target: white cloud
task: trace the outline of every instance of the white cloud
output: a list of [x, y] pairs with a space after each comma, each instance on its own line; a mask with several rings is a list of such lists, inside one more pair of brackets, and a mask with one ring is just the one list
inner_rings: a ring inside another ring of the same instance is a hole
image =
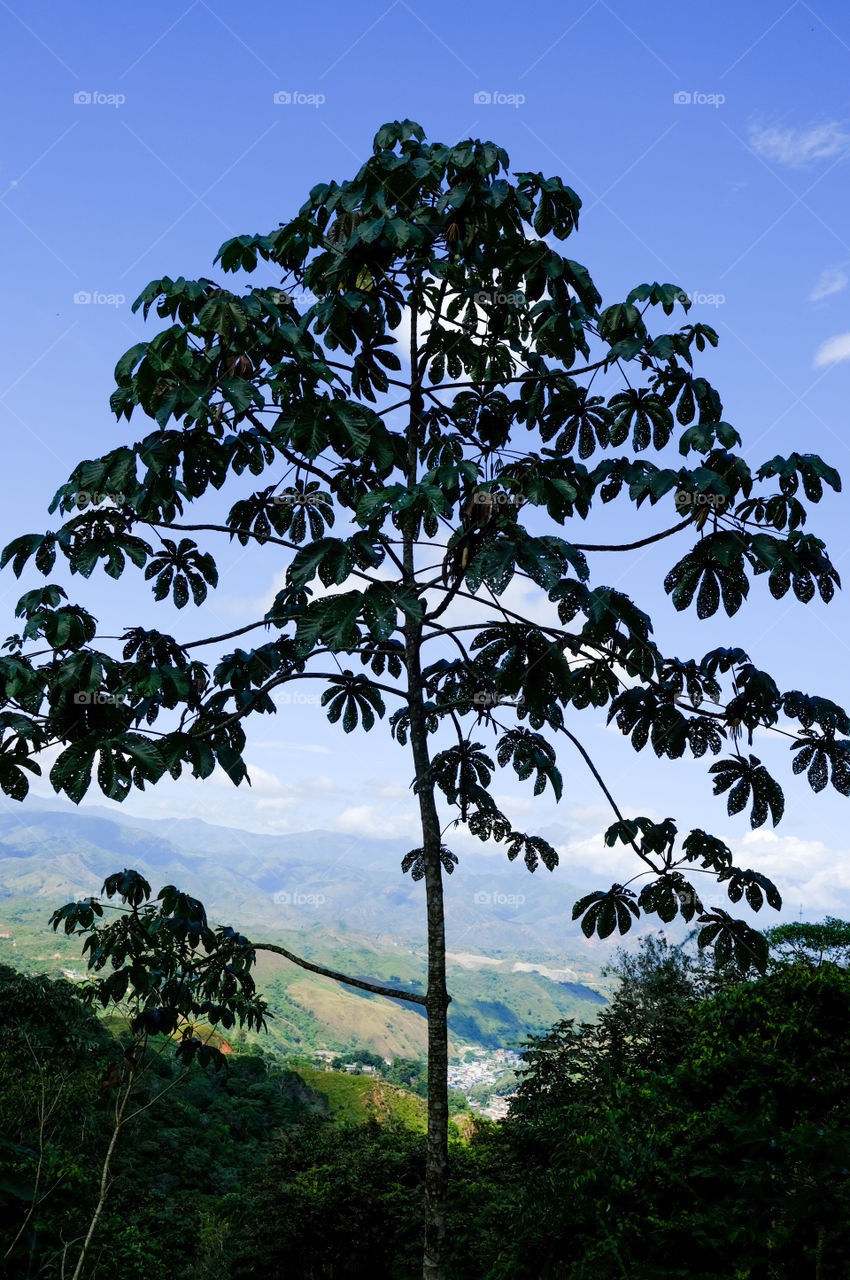
[[346, 808], [334, 821], [334, 829], [347, 834], [382, 839], [402, 837], [421, 840], [421, 834], [418, 829], [415, 812], [392, 813], [371, 805], [362, 805]]
[[816, 302], [842, 291], [846, 288], [850, 278], [843, 267], [832, 266], [827, 268], [822, 271], [809, 297], [809, 301]]
[[526, 815], [537, 811], [537, 801], [525, 796], [519, 796], [513, 793], [503, 793], [493, 795], [494, 801], [513, 824], [515, 816]]
[[[736, 864], [743, 866], [751, 865], [774, 880], [782, 894], [787, 914], [796, 913], [798, 906], [802, 905], [804, 913], [810, 916], [819, 910], [827, 914], [840, 914], [846, 910], [850, 899], [850, 852], [827, 847], [819, 841], [780, 836], [770, 831], [758, 830], [744, 836], [736, 853]], [[766, 918], [765, 923], [774, 923]]]
[[814, 359], [814, 367], [819, 368], [850, 359], [850, 332], [836, 335], [826, 340], [819, 348]]
[[764, 159], [791, 167], [802, 167], [814, 161], [830, 159], [850, 153], [850, 135], [836, 120], [806, 129], [779, 129], [774, 127], [764, 128], [752, 125], [749, 132], [750, 144], [753, 150]]

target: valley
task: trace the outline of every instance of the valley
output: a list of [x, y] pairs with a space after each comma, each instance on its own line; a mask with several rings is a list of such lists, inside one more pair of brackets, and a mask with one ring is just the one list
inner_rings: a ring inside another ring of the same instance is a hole
[[[0, 964], [79, 979], [86, 977], [78, 942], [46, 927], [53, 910], [72, 898], [98, 893], [105, 875], [129, 865], [143, 873], [155, 890], [170, 882], [203, 900], [213, 923], [229, 923], [256, 940], [279, 943], [314, 963], [391, 986], [424, 991], [426, 960], [421, 887], [402, 875], [399, 864], [406, 849], [397, 841], [353, 838], [319, 830], [284, 836], [264, 836], [189, 820], [168, 821], [127, 818], [105, 809], [36, 802], [0, 815]], [[544, 880], [490, 857], [470, 860], [446, 884], [450, 1011], [450, 1061], [460, 1071], [470, 1050], [492, 1062], [562, 1018], [592, 1019], [606, 1001], [606, 983], [601, 970], [611, 951], [586, 941], [570, 919], [571, 904], [583, 890], [557, 874]], [[410, 1004], [356, 990], [260, 952], [256, 976], [272, 1016], [258, 1042], [279, 1055], [309, 1058], [321, 1053], [366, 1049], [387, 1058], [424, 1058], [426, 1042], [426, 1019]], [[235, 1039], [257, 1038], [236, 1030]]]

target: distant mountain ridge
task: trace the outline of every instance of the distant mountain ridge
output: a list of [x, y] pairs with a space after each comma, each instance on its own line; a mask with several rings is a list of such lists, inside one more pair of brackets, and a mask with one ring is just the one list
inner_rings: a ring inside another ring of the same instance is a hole
[[[400, 840], [357, 837], [321, 830], [281, 835], [264, 835], [211, 825], [196, 819], [151, 819], [117, 815], [106, 809], [80, 809], [34, 801], [16, 811], [0, 813], [0, 895], [74, 896], [99, 892], [105, 874], [132, 865], [159, 883], [173, 882], [204, 901], [212, 917], [236, 924], [241, 922], [312, 934], [316, 924], [419, 942], [424, 942], [423, 886], [401, 873], [400, 862], [408, 846]], [[464, 863], [445, 880], [448, 947], [456, 951], [531, 953], [540, 961], [563, 961], [566, 944], [571, 952], [592, 950], [571, 918], [572, 904], [588, 887], [565, 879], [563, 871], [529, 873], [522, 867], [494, 858], [487, 865]]]
[[[368, 975], [392, 985], [424, 987], [424, 887], [401, 873], [400, 863], [407, 846], [399, 840], [367, 839], [324, 831], [265, 836], [188, 819], [143, 819], [92, 806], [82, 809], [36, 801], [0, 814], [0, 933], [26, 932], [42, 968], [49, 967], [46, 941], [39, 947], [34, 929], [45, 929], [49, 911], [73, 897], [98, 893], [107, 873], [133, 866], [149, 879], [155, 891], [170, 882], [203, 900], [214, 923], [230, 923], [258, 940], [279, 941], [302, 956], [354, 975]], [[586, 941], [571, 919], [571, 906], [584, 889], [543, 871], [532, 874], [494, 858], [490, 867], [470, 860], [445, 881], [452, 1034], [469, 1043], [495, 1047], [517, 1041], [565, 1016], [590, 1016], [605, 999], [597, 990], [600, 966], [612, 957], [612, 947]], [[360, 994], [265, 956], [258, 970], [277, 1020], [274, 1033], [281, 1048], [342, 1047], [359, 1044], [406, 1056], [424, 1048], [424, 1023], [409, 1005]]]

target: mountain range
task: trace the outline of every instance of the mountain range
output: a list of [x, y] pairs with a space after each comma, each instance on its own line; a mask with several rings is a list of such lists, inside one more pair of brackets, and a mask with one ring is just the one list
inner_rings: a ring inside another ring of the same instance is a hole
[[[129, 866], [143, 873], [156, 891], [169, 882], [203, 900], [213, 923], [229, 923], [257, 941], [278, 942], [303, 957], [350, 974], [422, 990], [425, 978], [424, 886], [401, 873], [400, 862], [407, 849], [399, 840], [361, 838], [320, 830], [281, 835], [263, 835], [189, 819], [142, 819], [94, 806], [81, 808], [33, 799], [0, 815], [0, 960], [43, 970], [80, 972], [79, 943], [45, 928], [51, 911], [71, 898], [98, 893], [106, 875]], [[571, 917], [572, 904], [591, 885], [570, 882], [561, 870], [531, 874], [501, 858], [466, 859], [446, 881], [446, 915], [449, 956], [450, 1028], [456, 1052], [470, 1045], [497, 1047], [513, 1044], [567, 1016], [590, 1018], [605, 1000], [601, 968], [614, 957], [612, 945], [585, 939]], [[285, 1051], [365, 1047], [391, 1055], [421, 1056], [425, 1045], [425, 1020], [409, 1005], [358, 992], [261, 952], [258, 977], [273, 1013], [272, 1042]]]

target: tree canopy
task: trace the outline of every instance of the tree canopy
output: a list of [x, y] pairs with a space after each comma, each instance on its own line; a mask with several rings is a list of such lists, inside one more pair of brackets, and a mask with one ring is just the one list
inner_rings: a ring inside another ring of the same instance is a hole
[[[215, 257], [222, 279], [158, 278], [133, 305], [164, 324], [118, 360], [111, 406], [119, 421], [144, 422], [138, 437], [79, 464], [52, 500], [58, 528], [15, 538], [1, 555], [19, 577], [30, 563], [43, 576], [140, 573], [157, 600], [200, 607], [218, 584], [215, 541], [232, 540], [287, 566], [269, 611], [227, 635], [172, 635], [132, 618], [116, 644], [56, 580], [26, 591], [16, 605], [21, 627], [0, 659], [0, 786], [20, 801], [44, 749], [59, 748], [49, 776], [54, 789], [79, 803], [93, 782], [114, 801], [167, 775], [208, 778], [218, 767], [237, 785], [247, 781], [245, 721], [275, 713], [274, 693], [293, 682], [318, 680], [328, 719], [348, 733], [386, 722], [393, 739], [410, 750], [423, 843], [406, 854], [401, 868], [425, 883], [429, 946], [429, 1012], [432, 1168], [445, 1168], [445, 1009], [447, 1004], [442, 879], [459, 861], [446, 839], [456, 824], [533, 870], [557, 865], [557, 852], [544, 837], [516, 828], [493, 797], [497, 770], [510, 770], [537, 795], [562, 796], [559, 748], [578, 751], [613, 810], [605, 841], [634, 851], [639, 889], [618, 883], [586, 895], [573, 909], [586, 936], [626, 932], [642, 914], [696, 921], [719, 963], [763, 970], [768, 946], [759, 931], [719, 907], [707, 910], [693, 881], [701, 874], [725, 885], [731, 904], [781, 906], [778, 888], [757, 870], [736, 866], [730, 846], [709, 832], [622, 811], [579, 736], [579, 711], [600, 709], [637, 751], [702, 760], [729, 816], [747, 810], [752, 828], [782, 820], [784, 788], [752, 748], [755, 732], [783, 735], [811, 789], [850, 793], [850, 719], [835, 701], [781, 685], [734, 644], [683, 658], [661, 651], [648, 612], [598, 574], [596, 557], [673, 539], [664, 588], [677, 612], [737, 615], [755, 584], [775, 599], [830, 600], [840, 580], [822, 540], [807, 528], [808, 508], [841, 483], [836, 471], [815, 454], [798, 452], [751, 462], [716, 390], [695, 365], [719, 340], [711, 326], [687, 322], [689, 299], [675, 283], [641, 283], [606, 306], [587, 269], [559, 248], [577, 230], [581, 200], [559, 177], [511, 169], [506, 151], [490, 141], [428, 142], [421, 126], [408, 120], [385, 124], [354, 178], [316, 184], [295, 217], [270, 232], [232, 237]], [[588, 543], [578, 530], [591, 511], [615, 503], [643, 516], [629, 543]], [[540, 591], [541, 618], [524, 617], [504, 597], [515, 578]], [[440, 1275], [439, 1246], [432, 1241], [425, 1276]]]

